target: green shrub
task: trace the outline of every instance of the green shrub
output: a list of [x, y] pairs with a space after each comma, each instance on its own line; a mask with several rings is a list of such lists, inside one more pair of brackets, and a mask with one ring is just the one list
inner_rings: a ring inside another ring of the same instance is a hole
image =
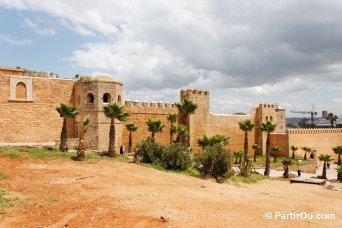
[[178, 143], [174, 143], [164, 149], [164, 150], [161, 157], [161, 162], [162, 166], [166, 169], [179, 170], [184, 170], [189, 169], [192, 163], [192, 160], [190, 155], [191, 153], [190, 149], [189, 149]]
[[137, 146], [138, 153], [139, 153], [141, 157], [141, 161], [147, 163], [158, 163], [160, 162], [163, 151], [163, 146], [157, 143], [151, 138], [150, 137], [143, 141], [140, 141]]
[[210, 175], [214, 177], [218, 182], [223, 182], [223, 180], [227, 178], [233, 174], [230, 161], [231, 161], [231, 157], [230, 154], [222, 145], [218, 144], [219, 145], [210, 146], [206, 147], [204, 151], [200, 153], [195, 156], [195, 160], [197, 165], [196, 167], [200, 174], [204, 176], [206, 175]]
[[252, 171], [253, 165], [252, 166], [252, 162], [251, 160], [247, 160], [245, 161], [244, 161], [239, 165], [240, 175], [246, 177], [250, 176]]

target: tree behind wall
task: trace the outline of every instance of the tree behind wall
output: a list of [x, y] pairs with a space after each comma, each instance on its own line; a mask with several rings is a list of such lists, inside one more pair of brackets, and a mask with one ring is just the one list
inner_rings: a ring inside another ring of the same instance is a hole
[[326, 117], [327, 120], [330, 121], [331, 127], [334, 128], [334, 122], [339, 118], [337, 116], [332, 113], [329, 113]]

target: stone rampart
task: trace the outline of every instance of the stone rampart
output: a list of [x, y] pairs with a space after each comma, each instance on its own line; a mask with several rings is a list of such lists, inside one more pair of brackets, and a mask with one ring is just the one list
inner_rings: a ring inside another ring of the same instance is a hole
[[128, 149], [129, 132], [124, 125], [132, 123], [138, 126], [137, 132], [133, 132], [133, 149], [140, 140], [144, 140], [152, 134], [148, 131], [147, 123], [148, 119], [156, 120], [160, 120], [165, 126], [162, 133], [155, 134], [155, 138], [158, 143], [165, 145], [169, 144], [170, 138], [170, 124], [167, 120], [167, 115], [170, 114], [177, 113], [178, 115], [178, 110], [174, 104], [159, 102], [149, 101], [151, 102], [143, 101], [125, 101], [124, 108], [125, 112], [128, 112], [130, 115], [127, 121], [124, 122], [122, 142], [124, 146]]
[[[321, 154], [330, 154], [337, 162], [337, 156], [331, 148], [337, 146], [342, 146], [342, 128], [330, 128], [326, 129], [287, 129], [288, 139], [288, 144], [290, 148], [292, 145], [300, 147], [300, 148], [306, 146], [306, 147], [310, 147], [316, 150], [316, 155], [318, 156]], [[301, 148], [296, 153], [302, 156], [304, 155], [304, 152]]]
[[[73, 99], [73, 88], [75, 81], [71, 80], [50, 79], [42, 78], [34, 78], [26, 77], [32, 81], [32, 99], [14, 99], [10, 97], [11, 89], [10, 78], [16, 78], [0, 75], [0, 142], [5, 143], [17, 143], [50, 142], [59, 139], [63, 121], [55, 109], [61, 103], [72, 103]], [[69, 137], [73, 137], [73, 120], [68, 120], [68, 127]]]

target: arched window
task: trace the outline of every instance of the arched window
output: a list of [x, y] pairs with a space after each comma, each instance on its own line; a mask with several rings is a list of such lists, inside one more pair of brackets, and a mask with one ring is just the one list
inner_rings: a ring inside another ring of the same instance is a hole
[[18, 82], [16, 85], [16, 99], [26, 100], [27, 98], [27, 93], [26, 84], [23, 82]]
[[103, 103], [111, 103], [111, 95], [109, 93], [105, 93], [103, 96]]
[[270, 121], [273, 121], [273, 116], [271, 116], [270, 119]]
[[266, 116], [266, 121], [268, 121], [268, 116]]
[[87, 103], [94, 103], [94, 95], [92, 93], [88, 93], [87, 96]]
[[122, 100], [121, 101], [121, 96], [119, 94], [117, 102], [120, 104], [121, 104]]

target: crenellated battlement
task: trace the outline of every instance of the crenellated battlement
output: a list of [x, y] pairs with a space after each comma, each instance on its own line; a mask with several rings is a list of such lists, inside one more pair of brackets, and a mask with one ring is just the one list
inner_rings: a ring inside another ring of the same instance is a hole
[[260, 103], [259, 106], [261, 108], [273, 108], [271, 109], [275, 108], [275, 104], [273, 102], [272, 104], [266, 103]]
[[207, 96], [209, 95], [209, 91], [208, 90], [192, 89], [188, 88], [190, 89], [183, 90], [183, 88], [180, 92], [181, 96], [189, 96], [193, 94], [195, 94]]
[[319, 129], [315, 128], [289, 128], [288, 130], [287, 128], [287, 133], [290, 134], [319, 134], [336, 133], [342, 133], [342, 128], [323, 128]]
[[149, 108], [162, 108], [160, 109], [167, 108], [172, 108], [170, 109], [176, 108], [176, 107], [175, 103], [166, 102], [158, 101], [159, 102], [152, 101], [146, 102], [148, 101], [142, 101], [134, 100], [136, 101], [126, 100], [124, 104], [126, 107]]

